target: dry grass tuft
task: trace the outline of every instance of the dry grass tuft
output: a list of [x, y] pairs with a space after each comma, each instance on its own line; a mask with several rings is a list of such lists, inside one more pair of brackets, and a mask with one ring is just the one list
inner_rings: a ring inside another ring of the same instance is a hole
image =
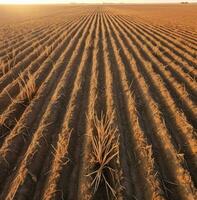
[[98, 116], [94, 115], [93, 121], [95, 129], [95, 132], [90, 135], [91, 144], [92, 148], [91, 159], [91, 163], [93, 164], [94, 168], [91, 173], [87, 175], [92, 177], [92, 181], [91, 184], [95, 193], [98, 189], [100, 184], [104, 184], [107, 192], [108, 198], [110, 193], [115, 197], [116, 197], [116, 192], [114, 188], [115, 182], [115, 177], [116, 171], [112, 166], [114, 162], [118, 159], [119, 151], [119, 141], [117, 135], [117, 128], [114, 128], [112, 123], [113, 119], [108, 116], [103, 115], [105, 114], [101, 114], [101, 118], [99, 120]]
[[48, 58], [53, 51], [54, 47], [52, 46], [46, 46], [45, 49], [45, 53]]
[[55, 162], [61, 164], [61, 165], [65, 165], [69, 162], [69, 158], [67, 157], [68, 153], [68, 148], [70, 141], [72, 130], [67, 134], [69, 135], [63, 134], [62, 133], [59, 137], [56, 149], [52, 144], [52, 147], [54, 151], [52, 154], [54, 155]]
[[67, 131], [63, 131], [59, 136], [58, 142], [56, 147], [52, 146], [54, 152], [52, 152], [53, 156], [54, 156], [54, 160], [53, 160], [51, 169], [49, 179], [46, 185], [46, 189], [44, 194], [43, 199], [44, 200], [54, 199], [57, 192], [61, 192], [61, 190], [58, 190], [58, 181], [60, 178], [61, 172], [65, 165], [67, 165], [70, 160], [69, 161], [68, 154], [68, 148], [71, 136], [72, 130], [67, 133], [66, 135]]
[[20, 74], [19, 75], [19, 82], [18, 80], [19, 87], [21, 92], [19, 98], [20, 101], [24, 101], [26, 100], [31, 101], [36, 90], [36, 88], [35, 77], [29, 72], [28, 71], [27, 77], [28, 78], [26, 78]]

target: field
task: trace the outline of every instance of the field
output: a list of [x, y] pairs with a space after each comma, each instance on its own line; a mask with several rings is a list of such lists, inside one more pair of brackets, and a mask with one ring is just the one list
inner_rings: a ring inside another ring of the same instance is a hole
[[32, 6], [0, 6], [0, 188], [0, 200], [47, 200], [51, 199], [64, 200], [90, 199], [97, 200], [117, 199], [136, 200], [197, 200], [197, 85], [196, 81], [197, 71], [197, 5], [107, 5]]

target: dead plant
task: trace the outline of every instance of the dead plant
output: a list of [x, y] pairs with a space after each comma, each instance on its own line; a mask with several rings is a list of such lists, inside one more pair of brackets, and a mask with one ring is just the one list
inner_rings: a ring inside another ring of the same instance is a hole
[[[112, 163], [114, 163], [117, 161], [119, 153], [119, 140], [117, 136], [117, 128], [114, 127], [112, 121], [113, 123], [113, 118], [107, 115], [101, 114], [101, 118], [99, 119], [97, 115], [94, 115], [93, 120], [94, 127], [95, 131], [90, 135], [91, 147], [92, 147], [91, 156], [91, 163], [94, 168], [87, 176], [91, 176], [92, 178], [91, 186], [93, 187], [93, 191], [95, 194], [101, 183], [104, 183], [107, 193], [108, 199], [110, 192], [115, 198], [116, 196], [116, 192], [114, 188], [115, 183], [115, 179], [116, 169], [114, 168]], [[109, 177], [107, 176], [110, 176], [110, 180], [109, 182]]]
[[26, 77], [26, 78], [21, 74], [19, 74], [19, 78], [18, 83], [21, 93], [20, 91], [19, 101], [23, 101], [28, 100], [30, 102], [33, 97], [34, 93], [35, 95], [36, 87], [35, 78], [29, 71]]

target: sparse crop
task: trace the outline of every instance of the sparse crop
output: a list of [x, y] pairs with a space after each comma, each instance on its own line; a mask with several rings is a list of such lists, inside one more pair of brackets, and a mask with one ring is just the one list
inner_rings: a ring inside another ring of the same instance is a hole
[[19, 87], [21, 92], [20, 94], [19, 101], [23, 101], [28, 100], [30, 102], [33, 97], [34, 93], [35, 95], [36, 88], [35, 77], [29, 72], [28, 71], [27, 77], [25, 77], [21, 74], [19, 74], [18, 81]]
[[108, 193], [108, 199], [109, 197], [109, 193], [112, 193], [114, 197], [116, 196], [116, 192], [114, 188], [115, 180], [116, 182], [115, 177], [116, 171], [113, 167], [113, 161], [117, 159], [118, 158], [119, 150], [119, 142], [117, 136], [117, 128], [113, 127], [112, 121], [112, 117], [110, 120], [110, 116], [106, 116], [102, 113], [100, 119], [95, 115], [93, 120], [94, 124], [95, 130], [90, 136], [91, 140], [91, 148], [92, 146], [91, 158], [90, 162], [93, 167], [92, 171], [87, 175], [92, 177], [92, 182], [91, 184], [93, 188], [94, 193], [97, 191], [100, 184], [104, 183], [106, 190]]
[[115, 200], [131, 199], [140, 200], [193, 200], [197, 199], [196, 185], [197, 181], [196, 173], [197, 165], [197, 142], [196, 123], [197, 109], [196, 104], [197, 84], [196, 80], [197, 74], [196, 66], [197, 46], [196, 5], [192, 4], [184, 5], [110, 5], [44, 6], [40, 7], [34, 6], [0, 6], [0, 199], [6, 200], [21, 199], [64, 200]]

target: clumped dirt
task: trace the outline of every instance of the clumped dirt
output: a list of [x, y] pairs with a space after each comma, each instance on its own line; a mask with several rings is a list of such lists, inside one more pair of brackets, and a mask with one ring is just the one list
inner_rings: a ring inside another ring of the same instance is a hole
[[[72, 5], [68, 6], [32, 6], [0, 7], [1, 12], [0, 43], [0, 200], [20, 199], [43, 200], [55, 199], [59, 200], [94, 199], [163, 200], [197, 200], [197, 136], [196, 132], [197, 100], [197, 39], [196, 20], [196, 5], [87, 5]], [[188, 15], [183, 21], [179, 16]]]

